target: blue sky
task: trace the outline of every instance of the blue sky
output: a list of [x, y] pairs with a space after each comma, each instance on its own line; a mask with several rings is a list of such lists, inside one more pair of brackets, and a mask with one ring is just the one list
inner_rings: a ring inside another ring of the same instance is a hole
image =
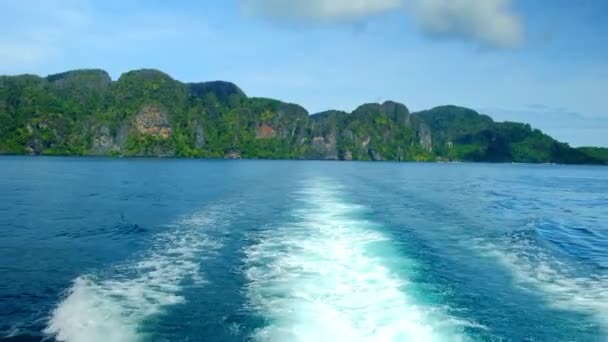
[[147, 67], [161, 69], [180, 81], [228, 80], [237, 83], [248, 95], [270, 97], [301, 104], [312, 113], [328, 109], [354, 110], [360, 103], [393, 100], [405, 103], [413, 111], [444, 104], [455, 104], [474, 108], [497, 119], [527, 122], [574, 146], [587, 145], [608, 146], [608, 112], [605, 104], [608, 91], [608, 1], [600, 0], [209, 0], [202, 1], [118, 0], [3, 0], [0, 4], [0, 74], [34, 73], [44, 75], [77, 68], [104, 68], [116, 79], [124, 71]]

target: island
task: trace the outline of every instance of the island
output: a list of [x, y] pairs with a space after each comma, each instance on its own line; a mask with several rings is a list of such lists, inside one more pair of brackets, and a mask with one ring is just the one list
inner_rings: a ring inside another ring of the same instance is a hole
[[183, 83], [158, 70], [144, 69], [127, 72], [114, 81], [106, 71], [94, 69], [72, 71], [41, 77], [33, 75], [0, 76], [0, 154], [166, 157], [285, 159], [388, 161], [454, 161], [587, 164], [608, 164], [608, 148], [592, 147], [575, 148], [558, 141], [525, 123], [496, 122], [490, 117], [464, 107], [448, 105], [412, 113], [403, 103], [391, 102], [363, 104], [350, 113], [333, 110], [310, 115], [302, 106], [268, 98], [248, 97], [236, 84], [220, 81], [197, 83]]

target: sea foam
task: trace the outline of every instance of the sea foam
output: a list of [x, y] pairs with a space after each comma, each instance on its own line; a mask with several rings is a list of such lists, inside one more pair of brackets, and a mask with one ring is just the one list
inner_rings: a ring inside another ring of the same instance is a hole
[[83, 275], [75, 279], [65, 298], [52, 313], [45, 332], [54, 336], [58, 341], [106, 341], [110, 342], [135, 341], [146, 339], [141, 327], [145, 319], [161, 312], [165, 308], [186, 301], [180, 294], [182, 282], [188, 279], [199, 285], [204, 283], [201, 274], [201, 261], [210, 256], [221, 246], [221, 242], [214, 238], [210, 233], [223, 224], [222, 214], [223, 208], [213, 207], [180, 221], [168, 228], [168, 232], [157, 235], [148, 250], [121, 265], [117, 265], [103, 274], [93, 274]]
[[563, 310], [573, 311], [593, 316], [601, 328], [608, 333], [608, 275], [599, 273], [580, 274], [576, 268], [552, 255], [535, 241], [520, 234], [514, 234], [496, 241], [489, 241], [485, 239], [475, 239], [474, 247], [483, 255], [494, 258], [502, 265], [511, 272], [514, 282], [519, 286], [542, 295], [550, 306]]
[[257, 243], [244, 250], [247, 257], [245, 274], [249, 282], [246, 291], [251, 308], [265, 318], [267, 325], [255, 331], [252, 338], [259, 341], [451, 341], [466, 340], [457, 321], [448, 317], [438, 309], [423, 305], [408, 291], [412, 286], [405, 277], [392, 269], [397, 264], [401, 270], [411, 267], [413, 262], [399, 255], [392, 247], [390, 239], [382, 233], [379, 225], [365, 220], [361, 214], [366, 209], [340, 200], [339, 194], [323, 183], [315, 183], [299, 194], [296, 202], [298, 209], [294, 210], [289, 221], [281, 225], [271, 225], [257, 237]]

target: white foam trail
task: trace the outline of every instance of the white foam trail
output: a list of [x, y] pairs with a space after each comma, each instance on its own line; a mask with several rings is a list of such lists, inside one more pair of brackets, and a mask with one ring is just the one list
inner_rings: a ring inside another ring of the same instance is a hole
[[58, 341], [84, 341], [95, 342], [100, 341], [117, 342], [138, 341], [146, 337], [140, 330], [140, 324], [147, 318], [159, 313], [166, 307], [184, 302], [184, 298], [180, 295], [182, 281], [188, 279], [200, 284], [204, 281], [200, 276], [200, 263], [203, 259], [212, 255], [220, 246], [220, 241], [210, 239], [209, 232], [222, 224], [222, 208], [210, 208], [198, 214], [178, 222], [169, 232], [160, 234], [155, 238], [152, 247], [144, 254], [112, 269], [112, 275], [108, 277], [91, 275], [83, 275], [75, 280], [67, 296], [53, 312], [45, 332], [54, 335]]
[[294, 221], [279, 227], [271, 226], [259, 237], [259, 242], [245, 250], [248, 280], [247, 295], [251, 308], [268, 319], [268, 325], [256, 331], [253, 338], [262, 341], [457, 341], [466, 339], [458, 326], [438, 309], [420, 305], [408, 291], [412, 284], [391, 270], [390, 265], [398, 265], [402, 268], [412, 267], [412, 263], [394, 252], [387, 237], [380, 233], [377, 226], [358, 217], [359, 213], [363, 208], [344, 203], [324, 184], [315, 184], [302, 194], [304, 207], [293, 212]]
[[519, 286], [531, 290], [540, 291], [546, 299], [549, 305], [559, 309], [589, 314], [594, 317], [603, 330], [608, 332], [608, 275], [597, 274], [582, 277], [575, 274], [568, 265], [548, 255], [541, 248], [526, 240], [520, 239], [513, 241], [503, 241], [494, 243], [481, 239], [477, 239], [475, 246], [483, 255], [495, 258], [513, 274], [514, 280]]

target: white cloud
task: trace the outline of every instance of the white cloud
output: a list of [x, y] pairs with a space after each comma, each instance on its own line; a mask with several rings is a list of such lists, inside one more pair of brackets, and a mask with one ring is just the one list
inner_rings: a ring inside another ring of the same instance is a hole
[[520, 19], [512, 9], [512, 0], [241, 0], [242, 9], [245, 14], [269, 18], [282, 21], [304, 21], [325, 23], [360, 20], [370, 16], [392, 11], [400, 10], [408, 13], [413, 20], [425, 33], [437, 36], [475, 41], [483, 45], [504, 48], [514, 47], [522, 41], [523, 29]]
[[473, 39], [481, 43], [502, 48], [514, 47], [521, 42], [523, 33], [521, 21], [511, 8], [511, 0], [409, 0], [404, 4], [425, 32], [453, 37], [468, 39]]
[[241, 0], [242, 8], [246, 14], [291, 20], [308, 20], [326, 22], [358, 19], [364, 17], [400, 8], [402, 5], [402, 0], [296, 0]]

